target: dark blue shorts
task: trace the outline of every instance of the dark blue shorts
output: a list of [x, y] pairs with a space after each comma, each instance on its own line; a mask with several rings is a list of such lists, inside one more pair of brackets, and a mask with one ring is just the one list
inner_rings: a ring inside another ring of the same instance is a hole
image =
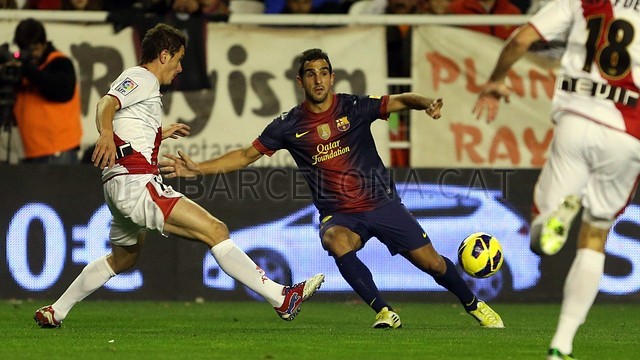
[[386, 245], [392, 255], [408, 251], [417, 249], [432, 242], [426, 233], [414, 217], [400, 201], [392, 201], [392, 202], [380, 208], [371, 211], [352, 213], [343, 213], [325, 214], [321, 217], [320, 236], [321, 240], [326, 231], [333, 226], [342, 226], [347, 228], [356, 233], [361, 237], [363, 244], [372, 237], [376, 237], [381, 242]]

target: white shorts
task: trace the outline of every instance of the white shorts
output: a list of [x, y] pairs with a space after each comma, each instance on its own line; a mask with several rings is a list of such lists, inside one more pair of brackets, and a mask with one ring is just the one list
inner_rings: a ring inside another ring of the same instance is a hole
[[534, 190], [534, 209], [544, 216], [554, 210], [565, 196], [574, 194], [582, 197], [582, 205], [596, 218], [612, 220], [622, 213], [634, 195], [640, 171], [640, 141], [630, 135], [597, 123], [572, 113], [564, 112], [559, 115], [547, 161], [543, 167]]
[[136, 244], [138, 235], [142, 232], [148, 230], [157, 230], [162, 232], [165, 222], [176, 203], [183, 195], [179, 192], [175, 191], [169, 186], [162, 183], [161, 175], [118, 175], [106, 181], [103, 185], [105, 199], [113, 218], [111, 223], [110, 236], [111, 243], [121, 246], [130, 246]]

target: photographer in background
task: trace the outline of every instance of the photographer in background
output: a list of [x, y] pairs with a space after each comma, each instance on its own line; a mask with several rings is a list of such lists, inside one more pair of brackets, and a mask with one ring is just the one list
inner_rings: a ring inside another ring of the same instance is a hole
[[23, 78], [17, 89], [14, 110], [14, 114], [24, 147], [25, 163], [54, 164], [74, 164], [78, 162], [78, 152], [82, 133], [81, 124], [81, 111], [78, 84], [73, 64], [70, 58], [54, 48], [51, 42], [47, 41], [46, 33], [42, 23], [33, 19], [25, 19], [18, 24], [13, 41], [19, 47]]

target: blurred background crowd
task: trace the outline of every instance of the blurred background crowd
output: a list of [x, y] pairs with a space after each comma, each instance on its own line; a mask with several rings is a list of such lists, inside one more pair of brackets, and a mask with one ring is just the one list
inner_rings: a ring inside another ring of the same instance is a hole
[[542, 5], [551, 0], [262, 0], [143, 0], [139, 1], [119, 0], [0, 0], [0, 8], [12, 9], [59, 10], [94, 11], [138, 11], [153, 12], [161, 14], [171, 11], [193, 13], [201, 13], [212, 16], [228, 15], [235, 12], [245, 12], [275, 14], [281, 13], [294, 14], [344, 14], [348, 13], [391, 14], [519, 14], [535, 13]]
[[[421, 14], [444, 16], [449, 14], [492, 15], [516, 15], [533, 13], [550, 0], [262, 0], [143, 0], [139, 1], [121, 0], [0, 0], [0, 8], [9, 9], [84, 11], [104, 11], [108, 13], [106, 20], [112, 23], [116, 32], [131, 26], [136, 34], [142, 34], [159, 22], [168, 23], [189, 34], [190, 49], [184, 60], [186, 70], [172, 86], [173, 90], [186, 91], [211, 88], [206, 73], [206, 22], [217, 21], [227, 21], [230, 15], [236, 13], [271, 14], [381, 14], [398, 15]], [[390, 25], [386, 27], [388, 78], [411, 78], [411, 25]], [[45, 53], [33, 61], [32, 67], [25, 73], [32, 85], [47, 89], [46, 80], [38, 74], [46, 63], [50, 71], [63, 69], [70, 82], [76, 82], [71, 63], [58, 59], [49, 63], [55, 49], [45, 35], [39, 38], [28, 36], [22, 40], [21, 52], [32, 53], [30, 47], [41, 46]], [[407, 113], [390, 119], [390, 141], [406, 141], [410, 138], [409, 118]], [[464, 27], [506, 40], [516, 27], [512, 25], [471, 25]], [[21, 162], [56, 163], [61, 161], [60, 154], [70, 149], [42, 150]], [[393, 167], [409, 167], [409, 149], [392, 149], [391, 158]], [[71, 163], [82, 161], [82, 155], [65, 157], [63, 163]], [[397, 86], [389, 89], [390, 94], [409, 90], [409, 86]], [[78, 148], [75, 143], [71, 151], [75, 154]], [[67, 101], [75, 101], [71, 95]], [[53, 91], [55, 97], [60, 94]], [[22, 134], [23, 143], [26, 137]]]

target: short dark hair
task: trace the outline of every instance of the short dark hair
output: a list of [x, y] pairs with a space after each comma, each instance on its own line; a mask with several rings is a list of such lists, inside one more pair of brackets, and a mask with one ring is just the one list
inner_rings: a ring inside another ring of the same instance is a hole
[[309, 61], [318, 60], [325, 60], [329, 67], [329, 72], [333, 74], [332, 66], [331, 62], [327, 53], [322, 50], [318, 48], [310, 49], [303, 52], [299, 59], [298, 58], [299, 63], [299, 67], [298, 74], [301, 78], [304, 74], [304, 66], [305, 62]]
[[159, 23], [153, 28], [147, 31], [142, 41], [142, 46], [140, 64], [146, 64], [151, 62], [158, 57], [161, 52], [166, 49], [172, 57], [179, 51], [181, 47], [186, 47], [186, 38], [184, 34], [175, 28], [163, 23]]
[[16, 28], [13, 41], [20, 49], [24, 49], [28, 48], [32, 45], [39, 44], [45, 44], [47, 41], [46, 32], [42, 23], [39, 21], [32, 18], [28, 18], [21, 21]]

